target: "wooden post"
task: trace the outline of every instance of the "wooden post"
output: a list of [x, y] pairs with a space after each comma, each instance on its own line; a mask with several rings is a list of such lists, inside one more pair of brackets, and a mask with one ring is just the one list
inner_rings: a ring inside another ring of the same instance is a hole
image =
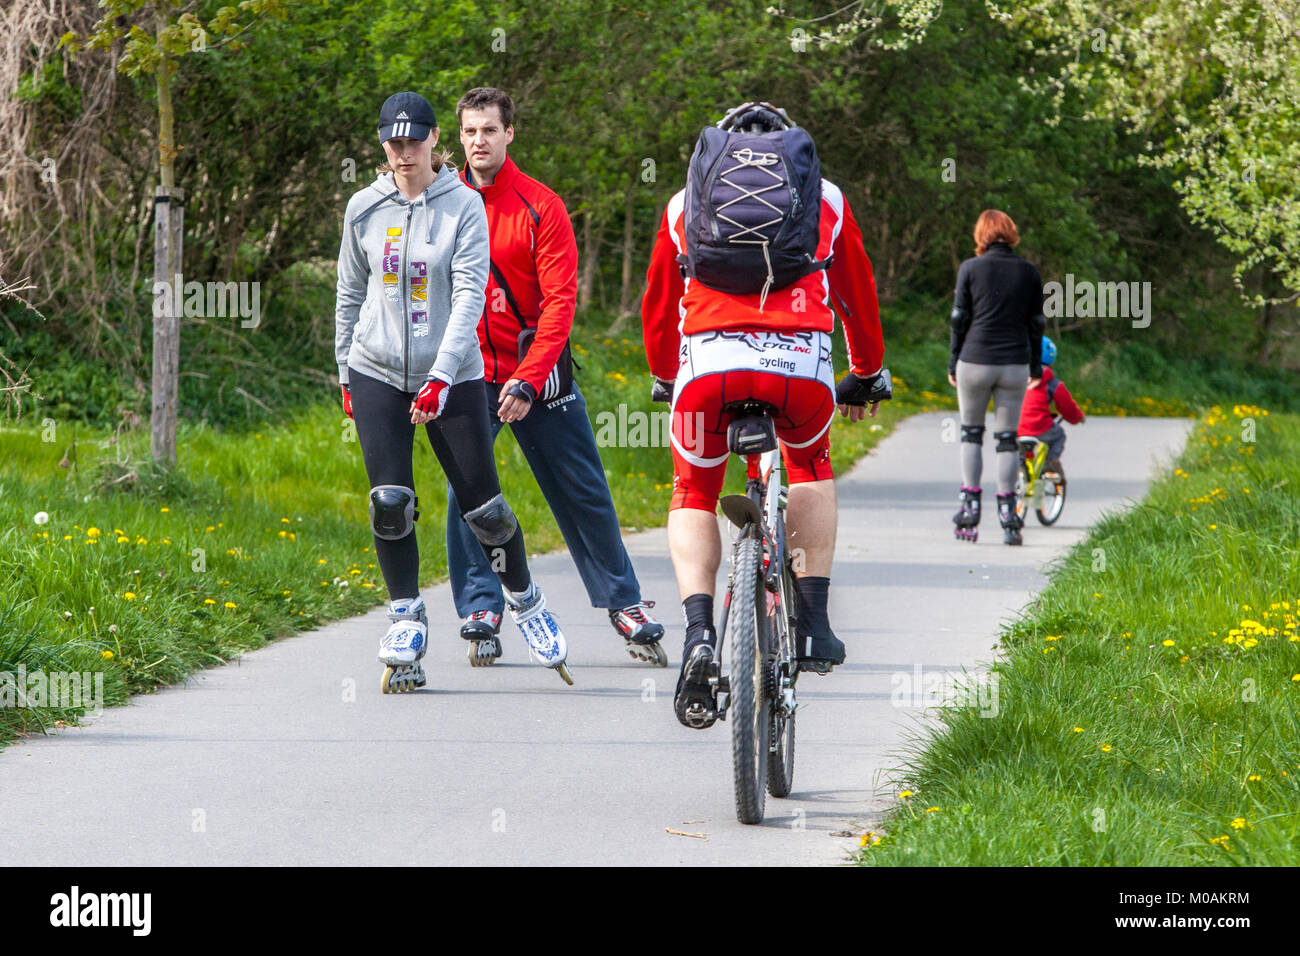
[[[174, 464], [176, 460], [176, 443], [181, 303], [183, 299], [183, 279], [181, 274], [184, 210], [184, 193], [182, 189], [158, 186], [155, 198], [155, 301], [153, 325], [151, 448], [154, 461]], [[165, 302], [157, 302], [158, 294], [165, 296]]]

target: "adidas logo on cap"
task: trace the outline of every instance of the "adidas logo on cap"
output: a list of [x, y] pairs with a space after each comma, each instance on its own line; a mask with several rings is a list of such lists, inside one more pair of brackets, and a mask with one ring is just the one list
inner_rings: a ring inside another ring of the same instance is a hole
[[397, 114], [395, 118], [398, 120], [406, 120], [410, 118], [408, 114], [404, 109]]

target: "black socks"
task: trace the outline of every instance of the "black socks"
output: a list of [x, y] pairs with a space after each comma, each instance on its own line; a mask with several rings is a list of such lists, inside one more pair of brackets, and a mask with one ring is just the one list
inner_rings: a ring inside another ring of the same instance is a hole
[[713, 614], [713, 597], [707, 594], [699, 593], [687, 597], [682, 603], [686, 624], [685, 647], [705, 640], [712, 643], [714, 639]]
[[832, 635], [828, 617], [828, 599], [829, 577], [796, 577], [796, 587], [799, 599], [799, 606], [797, 618], [797, 633], [798, 637], [813, 636], [823, 637]]

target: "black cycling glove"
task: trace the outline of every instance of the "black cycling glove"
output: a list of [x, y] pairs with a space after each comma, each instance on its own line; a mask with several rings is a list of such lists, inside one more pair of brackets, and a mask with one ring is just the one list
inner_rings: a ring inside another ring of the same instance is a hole
[[880, 372], [868, 377], [861, 377], [851, 372], [845, 375], [836, 386], [836, 404], [863, 406], [892, 399], [892, 381], [888, 368], [882, 368]]

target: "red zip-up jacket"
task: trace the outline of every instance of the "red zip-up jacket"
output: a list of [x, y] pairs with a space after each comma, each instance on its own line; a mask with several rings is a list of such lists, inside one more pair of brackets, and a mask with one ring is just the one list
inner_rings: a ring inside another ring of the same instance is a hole
[[1083, 418], [1083, 414], [1065, 384], [1057, 379], [1057, 385], [1052, 396], [1048, 391], [1049, 385], [1056, 377], [1051, 367], [1044, 367], [1042, 379], [1036, 387], [1027, 390], [1024, 397], [1017, 435], [1039, 435], [1049, 430], [1053, 424], [1051, 405], [1053, 401], [1064, 419], [1071, 424], [1078, 424]]
[[[575, 233], [563, 202], [550, 188], [525, 175], [508, 156], [490, 186], [477, 186], [467, 165], [461, 172], [462, 181], [482, 195], [487, 213], [490, 242], [491, 270], [487, 283], [485, 312], [478, 333], [487, 382], [503, 383], [514, 377], [530, 383], [540, 394], [569, 337], [574, 318], [578, 256]], [[538, 330], [524, 363], [518, 363], [517, 338], [523, 326], [521, 322]]]
[[684, 190], [673, 195], [662, 219], [647, 274], [647, 289], [642, 302], [643, 336], [651, 373], [662, 380], [676, 379], [681, 336], [704, 331], [731, 329], [788, 331], [799, 330], [833, 331], [835, 310], [842, 318], [852, 372], [864, 376], [873, 375], [882, 368], [884, 347], [872, 267], [864, 249], [860, 230], [840, 189], [823, 178], [817, 259], [833, 256], [831, 267], [810, 274], [783, 289], [770, 291], [760, 310], [760, 294], [735, 295], [715, 290], [683, 276], [676, 256], [685, 253]]

